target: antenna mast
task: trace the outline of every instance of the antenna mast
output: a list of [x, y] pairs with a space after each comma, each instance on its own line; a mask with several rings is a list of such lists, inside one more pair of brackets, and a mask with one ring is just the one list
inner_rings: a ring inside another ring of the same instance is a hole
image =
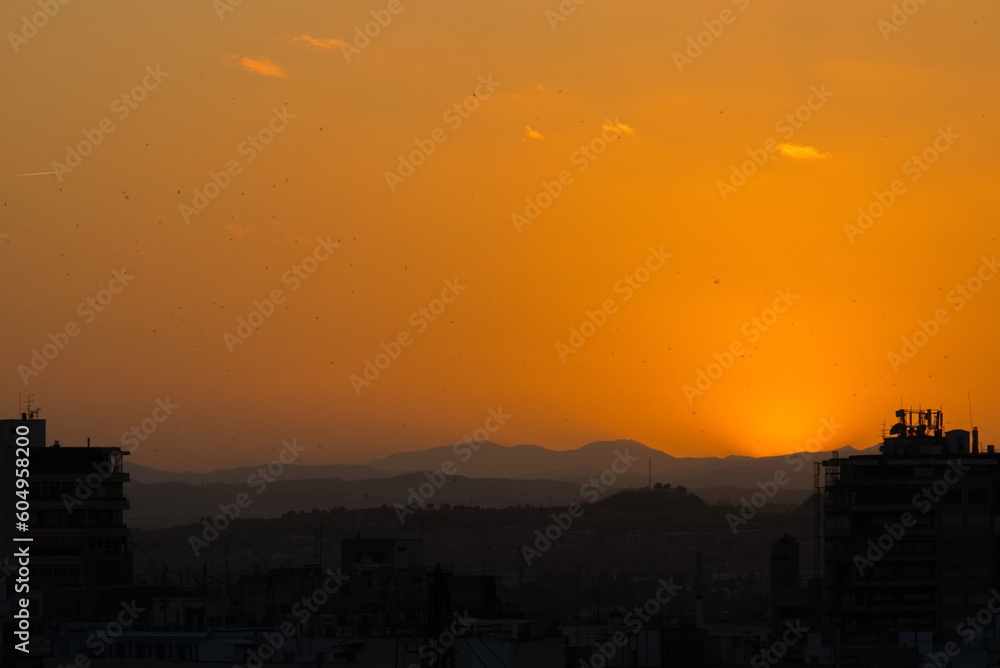
[[34, 394], [30, 394], [22, 396], [19, 391], [19, 407], [18, 412], [26, 416], [27, 419], [33, 420], [38, 418], [38, 414], [41, 409], [40, 407], [32, 409], [32, 405], [34, 397]]

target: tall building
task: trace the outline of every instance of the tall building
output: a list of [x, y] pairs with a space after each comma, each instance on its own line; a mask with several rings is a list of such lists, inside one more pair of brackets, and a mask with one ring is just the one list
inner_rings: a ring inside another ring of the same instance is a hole
[[[30, 455], [43, 448], [45, 444], [45, 420], [37, 419], [36, 412], [21, 414], [21, 419], [0, 420], [0, 485], [2, 485], [2, 497], [0, 497], [0, 538], [2, 545], [3, 564], [7, 564], [14, 549], [12, 540], [15, 536], [16, 528], [16, 504], [18, 500], [15, 468], [18, 459], [31, 459]], [[33, 467], [29, 465], [28, 469], [29, 473]], [[20, 454], [17, 448], [22, 448]]]
[[[34, 455], [45, 447], [45, 421], [37, 418], [37, 411], [32, 411], [29, 405], [28, 412], [22, 414], [20, 419], [0, 420], [0, 583], [0, 665], [12, 665], [16, 654], [15, 646], [19, 641], [14, 632], [17, 625], [15, 618], [19, 611], [21, 599], [29, 601], [28, 613], [33, 619], [39, 609], [37, 590], [30, 590], [31, 581], [18, 583], [20, 564], [15, 553], [27, 546], [31, 555], [35, 552], [29, 542], [16, 542], [14, 538], [25, 538], [31, 535], [17, 530], [18, 512], [30, 512], [30, 505], [33, 501], [30, 486], [17, 487], [18, 470], [27, 471], [29, 475], [33, 469]], [[29, 507], [29, 511], [19, 511], [17, 505], [19, 501]]]
[[[118, 602], [109, 605], [100, 591], [132, 584], [133, 567], [129, 532], [122, 514], [129, 507], [123, 489], [130, 476], [122, 470], [124, 451], [117, 447], [63, 447], [57, 442], [46, 448], [45, 423], [33, 412], [22, 414], [21, 419], [0, 420], [0, 456], [3, 460], [0, 496], [2, 554], [0, 574], [5, 577], [0, 612], [4, 624], [3, 653], [8, 659], [13, 637], [11, 623], [22, 596], [30, 599], [30, 616], [35, 633], [32, 644], [44, 637], [39, 631], [50, 621], [106, 619]], [[14, 589], [22, 576], [20, 559], [14, 552], [26, 546], [29, 552], [28, 591]], [[24, 515], [17, 515], [20, 504], [28, 507], [26, 521], [21, 524]], [[23, 477], [28, 481], [26, 487], [16, 482]], [[27, 469], [26, 477], [17, 473]], [[16, 543], [15, 538], [29, 539]]]
[[786, 621], [796, 620], [809, 621], [811, 616], [809, 593], [809, 589], [802, 586], [800, 573], [799, 550], [799, 542], [794, 538], [786, 534], [771, 545], [770, 590], [770, 617], [772, 628], [781, 629]]
[[962, 624], [988, 607], [1000, 578], [1000, 512], [1000, 458], [992, 447], [980, 450], [977, 431], [953, 430], [944, 432], [941, 411], [901, 409], [878, 454], [829, 459], [823, 463], [826, 475], [824, 502], [824, 552], [827, 582], [827, 627], [840, 629], [842, 646], [910, 647], [922, 655], [954, 642], [952, 648], [985, 659], [985, 641], [994, 633], [988, 629], [973, 634]]
[[123, 489], [130, 475], [122, 470], [124, 453], [119, 447], [63, 447], [57, 442], [51, 446], [38, 449], [32, 456], [31, 490], [32, 502], [30, 532], [33, 537], [32, 577], [35, 584], [46, 591], [46, 612], [60, 617], [87, 619], [96, 611], [90, 607], [87, 594], [93, 590], [132, 584], [132, 559], [129, 530], [122, 514], [130, 506]]

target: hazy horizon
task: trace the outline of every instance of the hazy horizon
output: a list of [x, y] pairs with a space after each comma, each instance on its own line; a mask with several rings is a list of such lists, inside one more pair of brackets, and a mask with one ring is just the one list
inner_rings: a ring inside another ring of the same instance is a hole
[[[728, 457], [746, 457], [754, 459], [767, 458], [780, 458], [800, 452], [817, 452], [824, 453], [851, 448], [856, 451], [862, 451], [882, 444], [874, 443], [866, 445], [846, 444], [832, 446], [825, 443], [819, 451], [806, 448], [778, 453], [755, 455], [726, 454], [722, 455], [700, 454], [677, 456], [667, 450], [653, 447], [641, 442], [626, 438], [590, 442], [574, 447], [556, 450], [542, 444], [530, 443], [509, 444], [490, 442], [490, 444], [509, 449], [521, 447], [538, 447], [551, 452], [562, 453], [575, 451], [597, 443], [633, 442], [672, 457], [677, 460], [714, 458], [722, 460]], [[455, 447], [464, 443], [432, 445], [405, 450], [391, 451], [387, 454], [365, 459], [351, 460], [310, 461], [305, 463], [296, 461], [292, 465], [305, 466], [352, 466], [367, 467], [393, 455], [403, 455], [441, 450], [452, 451]], [[152, 466], [136, 461], [136, 457], [130, 455], [126, 460], [126, 464], [132, 463], [166, 473], [192, 473], [201, 474], [233, 469], [266, 465], [268, 461], [244, 462], [228, 464], [220, 467], [172, 469]], [[459, 468], [457, 475], [462, 476], [463, 471]], [[311, 449], [311, 445], [299, 444]], [[441, 466], [431, 467], [437, 470]], [[382, 469], [387, 472], [393, 472], [388, 469]], [[447, 455], [443, 461], [450, 459]], [[92, 444], [95, 448], [100, 444]], [[458, 459], [452, 456], [451, 460]]]

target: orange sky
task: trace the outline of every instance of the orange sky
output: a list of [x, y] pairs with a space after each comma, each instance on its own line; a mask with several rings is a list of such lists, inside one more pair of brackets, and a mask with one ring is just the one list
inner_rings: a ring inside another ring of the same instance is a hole
[[[1000, 5], [985, 0], [924, 3], [911, 17], [884, 1], [585, 2], [563, 18], [557, 0], [267, 2], [110, 0], [61, 6], [48, 18], [36, 3], [7, 3], [0, 11], [4, 112], [0, 158], [0, 243], [7, 415], [15, 415], [18, 391], [34, 394], [53, 439], [118, 445], [121, 433], [153, 416], [159, 398], [177, 406], [135, 450], [134, 461], [159, 468], [204, 470], [267, 460], [291, 437], [309, 445], [303, 463], [366, 461], [391, 451], [449, 444], [485, 425], [491, 408], [510, 414], [490, 440], [569, 449], [597, 439], [633, 438], [676, 455], [770, 454], [803, 448], [828, 418], [842, 425], [828, 445], [870, 446], [900, 403], [944, 408], [947, 426], [969, 428], [968, 392], [984, 443], [1000, 440], [994, 372], [1000, 359], [994, 336], [1000, 281], [994, 281], [1000, 56]], [[237, 322], [274, 295], [281, 303], [240, 343]], [[399, 355], [363, 383], [366, 363], [399, 340]], [[902, 340], [922, 330], [933, 331], [906, 358]], [[857, 228], [859, 206], [880, 212], [876, 191], [888, 208]], [[31, 358], [54, 339], [46, 365]], [[127, 285], [109, 280], [124, 268]]]

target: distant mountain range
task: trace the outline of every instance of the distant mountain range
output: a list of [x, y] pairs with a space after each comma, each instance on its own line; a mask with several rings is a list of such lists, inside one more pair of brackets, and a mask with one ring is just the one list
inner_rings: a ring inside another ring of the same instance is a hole
[[[622, 478], [634, 486], [645, 486], [651, 466], [653, 481], [691, 487], [753, 486], [757, 481], [770, 476], [779, 468], [785, 469], [791, 479], [786, 487], [806, 489], [812, 487], [811, 466], [804, 466], [804, 462], [828, 459], [832, 451], [803, 452], [764, 457], [743, 456], [678, 458], [633, 440], [596, 441], [573, 450], [557, 451], [534, 445], [503, 446], [492, 442], [446, 446], [394, 454], [359, 465], [287, 465], [281, 476], [282, 481], [332, 478], [348, 481], [373, 480], [393, 477], [401, 474], [441, 470], [447, 461], [452, 463], [455, 475], [472, 478], [530, 479], [581, 482], [609, 468], [621, 451], [637, 459]], [[177, 482], [191, 484], [244, 483], [260, 467], [248, 466], [218, 470], [207, 473], [161, 471], [126, 461], [125, 466], [133, 481], [142, 484]], [[877, 445], [862, 451], [846, 445], [838, 450], [842, 456], [877, 452]]]
[[[779, 469], [789, 476], [773, 502], [798, 505], [808, 497], [813, 487], [812, 462], [830, 458], [832, 451], [790, 453], [786, 455], [756, 458], [747, 456], [677, 458], [633, 440], [597, 441], [574, 450], [557, 451], [534, 445], [503, 446], [493, 443], [467, 444], [396, 453], [363, 465], [290, 465], [259, 497], [249, 483], [259, 467], [240, 467], [204, 473], [162, 471], [126, 461], [125, 468], [131, 475], [129, 523], [136, 527], [159, 526], [196, 521], [200, 516], [218, 513], [218, 504], [230, 501], [242, 491], [249, 491], [255, 502], [244, 514], [248, 517], [274, 517], [288, 510], [298, 511], [332, 507], [361, 508], [405, 503], [410, 492], [429, 480], [425, 473], [445, 470], [447, 481], [428, 502], [502, 507], [508, 505], [563, 505], [580, 500], [580, 485], [608, 471], [617, 460], [614, 489], [646, 488], [652, 471], [652, 482], [686, 487], [708, 503], [735, 503], [760, 489], [757, 485], [773, 480]], [[849, 446], [837, 449], [840, 456], [876, 453], [877, 445], [860, 451]], [[619, 453], [629, 455], [627, 470]]]

